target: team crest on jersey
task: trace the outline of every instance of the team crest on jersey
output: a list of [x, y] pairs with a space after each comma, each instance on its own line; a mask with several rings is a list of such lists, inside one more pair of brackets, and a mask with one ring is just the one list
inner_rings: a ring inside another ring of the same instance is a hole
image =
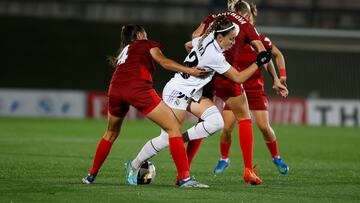
[[174, 103], [177, 105], [181, 104], [180, 103], [180, 100], [181, 99], [177, 98]]

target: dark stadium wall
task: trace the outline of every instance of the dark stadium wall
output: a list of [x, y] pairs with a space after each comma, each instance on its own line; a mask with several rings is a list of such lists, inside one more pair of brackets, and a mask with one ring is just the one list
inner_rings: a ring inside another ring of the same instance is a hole
[[[1, 30], [0, 35], [0, 88], [29, 88], [95, 90], [106, 91], [113, 69], [108, 63], [107, 56], [114, 56], [119, 48], [121, 27], [121, 23], [105, 23], [63, 19], [63, 20], [31, 18], [7, 17], [0, 17]], [[359, 53], [312, 51], [289, 49], [281, 49], [286, 58], [288, 81], [291, 97], [319, 96], [323, 98], [360, 98], [360, 83], [358, 79], [360, 73], [360, 69], [356, 59], [359, 58]], [[165, 55], [181, 63], [187, 53], [183, 46], [186, 41], [190, 40], [192, 31], [198, 26], [150, 24], [143, 24], [150, 38], [159, 42], [163, 45], [162, 49]], [[158, 68], [154, 80], [156, 89], [159, 93], [167, 81], [174, 73]], [[266, 88], [269, 95], [275, 95], [271, 89], [271, 80], [266, 76]], [[276, 43], [279, 39], [275, 37], [271, 39]]]
[[[1, 27], [0, 40], [1, 47], [0, 52], [1, 56], [0, 65], [0, 87], [63, 89], [100, 90], [106, 90], [113, 70], [107, 60], [107, 56], [115, 56], [120, 44], [120, 34], [122, 24], [116, 23], [98, 23], [73, 20], [48, 20], [32, 18], [16, 18], [2, 17], [0, 20]], [[143, 24], [148, 33], [150, 39], [158, 41], [163, 45], [162, 49], [165, 55], [176, 60], [181, 63], [186, 54], [184, 47], [184, 43], [191, 38], [191, 31], [195, 28], [188, 26], [173, 25], [169, 26], [149, 24]], [[172, 73], [158, 68], [155, 78], [155, 86], [157, 90], [161, 90], [165, 82], [170, 78]]]

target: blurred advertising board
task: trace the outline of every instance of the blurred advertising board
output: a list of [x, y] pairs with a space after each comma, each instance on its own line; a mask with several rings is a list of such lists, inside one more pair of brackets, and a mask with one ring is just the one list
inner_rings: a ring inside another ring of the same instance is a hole
[[271, 123], [278, 124], [288, 124], [299, 125], [306, 124], [307, 115], [306, 104], [306, 100], [304, 99], [289, 98], [285, 99], [279, 98], [270, 98], [269, 101], [269, 118]]
[[79, 91], [38, 90], [32, 89], [0, 89], [0, 116], [4, 116], [29, 117], [48, 117], [71, 118], [85, 118], [86, 114], [85, 103], [85, 92]]
[[[19, 117], [48, 117], [71, 118], [107, 118], [107, 97], [106, 92], [91, 92], [60, 90], [11, 89], [0, 88], [0, 116]], [[269, 98], [269, 118], [271, 123], [276, 124], [307, 125], [338, 126], [360, 126], [360, 100], [317, 99], [307, 99], [289, 98], [285, 99], [277, 98]], [[144, 116], [131, 106], [126, 118], [129, 119], [143, 119]], [[221, 99], [215, 97], [215, 104], [221, 111], [223, 104]], [[198, 119], [189, 113], [186, 120], [195, 121]]]
[[308, 117], [307, 120], [307, 124], [312, 125], [335, 126], [360, 126], [360, 100], [348, 100], [316, 99], [307, 99], [307, 113]]

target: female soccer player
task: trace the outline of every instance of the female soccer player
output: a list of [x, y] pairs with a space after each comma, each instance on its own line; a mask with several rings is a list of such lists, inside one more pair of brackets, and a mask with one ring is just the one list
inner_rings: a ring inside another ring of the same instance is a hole
[[[260, 69], [255, 73], [243, 84], [248, 100], [249, 107], [258, 127], [263, 134], [263, 138], [270, 152], [273, 162], [277, 167], [281, 174], [287, 174], [289, 169], [289, 168], [280, 157], [275, 134], [269, 123], [268, 106], [268, 102], [264, 88], [264, 79], [261, 75], [261, 71]], [[217, 165], [214, 170], [214, 174], [223, 172], [229, 165], [229, 154], [231, 142], [231, 135], [236, 119], [233, 112], [225, 105], [223, 112], [224, 122], [224, 128], [222, 131], [220, 141], [220, 147], [221, 157]], [[267, 50], [271, 52], [274, 56], [278, 65], [280, 67], [280, 82], [286, 84], [285, 62], [282, 54], [271, 42], [266, 36], [260, 34], [260, 38]], [[240, 70], [246, 69], [256, 58], [256, 53], [248, 44], [239, 54], [239, 63]], [[254, 25], [257, 14], [256, 4], [251, 3], [251, 16], [249, 19], [250, 23]], [[273, 80], [279, 80], [277, 77]]]
[[[254, 171], [252, 162], [253, 156], [253, 137], [252, 124], [249, 109], [247, 103], [247, 98], [244, 92], [243, 87], [220, 75], [216, 75], [213, 80], [213, 86], [205, 89], [210, 98], [212, 94], [211, 90], [215, 90], [215, 95], [224, 100], [226, 105], [230, 108], [236, 117], [239, 131], [238, 134], [244, 162], [244, 182], [247, 182], [253, 185], [257, 185], [261, 184], [261, 180]], [[234, 11], [226, 12], [210, 15], [206, 18], [194, 32], [193, 37], [200, 35], [214, 20], [218, 16], [224, 16], [240, 27], [240, 32], [237, 37], [235, 45], [231, 49], [224, 53], [227, 60], [229, 62], [239, 71], [238, 63], [239, 57], [238, 53], [249, 43], [258, 52], [265, 51], [265, 49], [256, 30], [247, 19], [251, 14], [250, 6], [247, 2], [239, 1], [228, 7], [235, 10]], [[200, 139], [189, 142], [187, 148], [188, 160], [191, 161], [195, 155], [201, 143]], [[287, 95], [287, 89], [278, 81], [274, 80], [274, 89], [279, 93], [283, 95]], [[270, 68], [269, 71], [275, 78], [276, 74], [275, 70]]]
[[[211, 81], [212, 77], [215, 73], [222, 74], [236, 83], [242, 83], [248, 78], [262, 65], [266, 63], [270, 60], [267, 52], [261, 52], [258, 56], [255, 63], [251, 64], [246, 70], [240, 73], [229, 64], [224, 57], [223, 52], [231, 47], [235, 43], [235, 39], [237, 35], [236, 26], [224, 16], [220, 16], [214, 22], [207, 31], [201, 38], [197, 38], [192, 41], [192, 48], [184, 63], [191, 67], [197, 65], [213, 71], [210, 75], [205, 78], [196, 78], [186, 74], [178, 73], [166, 84], [163, 93], [163, 99], [165, 103], [171, 107], [174, 113], [181, 123], [183, 122], [187, 111], [204, 120], [185, 132], [185, 140], [192, 140], [204, 138], [209, 136], [223, 128], [223, 120], [220, 113], [212, 101], [208, 98], [202, 96], [202, 89], [207, 83]], [[168, 135], [164, 130], [159, 136], [147, 142], [135, 159], [129, 162], [131, 174], [135, 174], [142, 162], [154, 156], [161, 150], [168, 146]], [[242, 108], [247, 108], [246, 98], [242, 104], [246, 106]], [[136, 179], [136, 177], [132, 177], [128, 175], [127, 179]], [[181, 180], [177, 183], [181, 185]], [[227, 103], [229, 101], [223, 100]]]
[[169, 107], [163, 103], [153, 88], [152, 76], [155, 70], [154, 60], [166, 69], [181, 72], [195, 76], [203, 76], [208, 74], [206, 71], [195, 68], [190, 68], [179, 64], [172, 60], [165, 57], [160, 50], [161, 45], [157, 42], [148, 40], [144, 28], [138, 25], [126, 25], [122, 27], [121, 38], [121, 52], [116, 60], [116, 68], [111, 80], [108, 93], [108, 126], [104, 136], [99, 143], [95, 155], [92, 167], [87, 176], [82, 179], [83, 183], [89, 184], [93, 183], [100, 168], [108, 155], [113, 144], [119, 134], [123, 120], [131, 105], [138, 109], [148, 118], [154, 122], [167, 132], [169, 136], [168, 140], [171, 154], [177, 168], [178, 176], [182, 182], [182, 187], [193, 187], [202, 184], [190, 178], [187, 156], [185, 151], [184, 144], [181, 134], [181, 126]]

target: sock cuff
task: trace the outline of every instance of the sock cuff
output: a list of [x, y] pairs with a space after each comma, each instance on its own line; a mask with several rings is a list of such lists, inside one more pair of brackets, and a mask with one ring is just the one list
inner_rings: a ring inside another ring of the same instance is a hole
[[271, 141], [265, 141], [266, 144], [270, 144], [276, 142], [278, 140], [275, 139]]
[[179, 140], [183, 141], [183, 138], [180, 136], [177, 136], [173, 137], [169, 137], [169, 142], [177, 142]]
[[241, 119], [243, 120], [238, 120], [238, 124], [242, 123], [246, 124], [247, 123], [251, 124], [252, 122], [252, 120], [250, 119]]
[[103, 137], [100, 141], [104, 144], [108, 145], [112, 145], [114, 143], [107, 140], [104, 138]]
[[223, 145], [231, 145], [231, 141], [227, 142], [227, 143], [220, 141], [220, 144]]

